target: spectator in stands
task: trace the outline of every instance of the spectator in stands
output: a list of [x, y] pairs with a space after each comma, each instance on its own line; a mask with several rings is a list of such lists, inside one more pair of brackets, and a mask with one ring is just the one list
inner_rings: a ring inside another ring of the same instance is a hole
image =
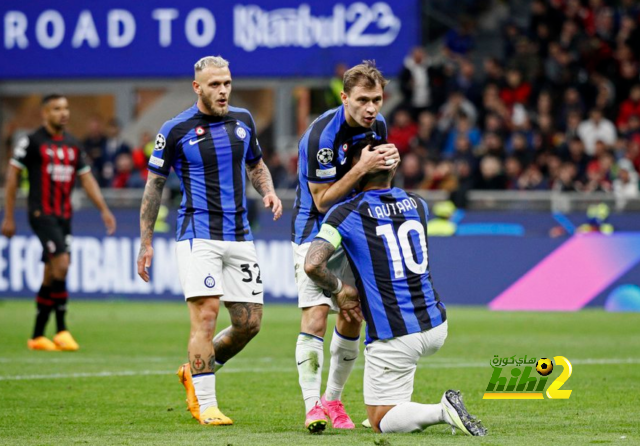
[[522, 167], [527, 167], [533, 160], [533, 151], [529, 141], [526, 136], [522, 133], [513, 133], [510, 140], [507, 145], [507, 147], [510, 153], [510, 157], [517, 159]]
[[553, 191], [564, 192], [577, 192], [579, 189], [579, 183], [577, 180], [577, 176], [576, 167], [573, 163], [569, 162], [565, 162], [561, 166], [558, 179], [553, 186]]
[[287, 169], [283, 164], [279, 152], [273, 152], [269, 157], [267, 162], [274, 182], [274, 187], [278, 189], [287, 187], [291, 180], [288, 175]]
[[484, 60], [483, 65], [483, 76], [484, 80], [483, 87], [483, 91], [486, 90], [487, 85], [495, 85], [499, 89], [503, 87], [504, 83], [504, 71], [502, 65], [498, 59], [494, 57], [491, 57]]
[[613, 191], [616, 198], [636, 198], [640, 196], [638, 174], [633, 165], [629, 160], [623, 159], [618, 162], [618, 177], [613, 182]]
[[585, 146], [585, 150], [588, 155], [595, 155], [595, 149], [596, 141], [600, 140], [609, 145], [613, 145], [616, 141], [617, 136], [614, 124], [603, 116], [602, 110], [594, 107], [590, 112], [589, 118], [581, 123], [578, 128], [578, 134]]
[[131, 153], [125, 152], [121, 152], [116, 156], [114, 164], [114, 174], [110, 186], [114, 188], [145, 188], [145, 181], [140, 172], [140, 171], [135, 168], [133, 159]]
[[627, 131], [629, 119], [633, 116], [640, 117], [640, 84], [637, 84], [632, 87], [629, 97], [623, 101], [620, 107], [616, 123], [618, 128], [622, 132]]
[[426, 110], [432, 103], [431, 78], [432, 71], [429, 64], [428, 55], [424, 49], [420, 47], [415, 47], [412, 51], [410, 55], [405, 58], [402, 70], [399, 75], [399, 81], [400, 87], [403, 97], [402, 107], [410, 109], [415, 117], [422, 111]]
[[[400, 166], [402, 179], [402, 189], [416, 189], [424, 179], [424, 175], [420, 160], [416, 154], [408, 153], [403, 156]], [[428, 161], [423, 164], [428, 165], [432, 162]]]
[[101, 167], [101, 177], [102, 183], [106, 186], [112, 182], [115, 172], [115, 161], [117, 156], [123, 153], [130, 154], [131, 150], [130, 146], [125, 142], [123, 140], [120, 134], [121, 130], [118, 120], [114, 118], [109, 121], [106, 130], [106, 139], [100, 163]]
[[389, 127], [387, 141], [392, 144], [395, 144], [400, 154], [403, 155], [410, 151], [411, 146], [410, 143], [416, 135], [418, 130], [417, 126], [413, 121], [410, 113], [407, 110], [401, 109], [394, 114], [392, 125]]
[[475, 106], [458, 91], [452, 91], [449, 95], [448, 100], [440, 108], [439, 113], [440, 117], [438, 123], [438, 129], [444, 133], [448, 133], [451, 129], [455, 127], [457, 119], [464, 115], [468, 121], [471, 128], [475, 127], [478, 115]]
[[100, 184], [100, 182], [102, 167], [102, 156], [106, 142], [106, 137], [102, 130], [102, 122], [98, 116], [91, 116], [88, 120], [87, 125], [87, 129], [83, 143], [86, 152], [92, 167], [92, 172]]
[[466, 56], [474, 46], [475, 43], [473, 35], [474, 24], [470, 17], [464, 17], [459, 20], [459, 27], [450, 29], [445, 36], [444, 48], [450, 57]]
[[500, 92], [500, 97], [505, 105], [505, 106], [512, 110], [515, 104], [528, 104], [532, 89], [530, 84], [523, 80], [521, 72], [518, 69], [512, 68], [507, 71], [506, 80], [506, 85]]
[[460, 91], [466, 98], [472, 102], [475, 107], [481, 106], [480, 105], [482, 94], [482, 87], [475, 78], [475, 68], [472, 62], [462, 57], [459, 61], [458, 73], [453, 75], [449, 82], [448, 91]]
[[583, 182], [586, 178], [586, 173], [588, 165], [590, 161], [590, 157], [586, 154], [582, 140], [576, 136], [569, 139], [566, 150], [562, 155], [564, 161], [573, 164], [576, 168], [576, 179]]
[[439, 160], [440, 156], [442, 140], [442, 136], [437, 128], [435, 115], [428, 111], [422, 111], [418, 117], [418, 126], [417, 133], [410, 143], [412, 151], [422, 158], [425, 159]]
[[480, 165], [479, 174], [474, 188], [480, 190], [506, 190], [507, 179], [503, 172], [502, 164], [499, 158], [492, 156], [486, 156], [481, 159]]
[[455, 127], [448, 133], [443, 152], [444, 156], [449, 157], [454, 153], [456, 142], [459, 136], [463, 136], [468, 139], [472, 147], [476, 147], [480, 144], [482, 136], [480, 131], [477, 127], [473, 127], [469, 118], [464, 113], [460, 113], [457, 117]]
[[519, 178], [518, 183], [518, 190], [545, 190], [549, 188], [548, 183], [545, 178], [537, 164], [530, 164], [524, 171]]
[[458, 181], [454, 171], [454, 166], [453, 162], [447, 160], [443, 160], [436, 166], [432, 175], [425, 176], [425, 178], [419, 186], [420, 189], [429, 190], [443, 190], [448, 192], [452, 192], [458, 188]]
[[519, 189], [518, 182], [520, 177], [523, 172], [523, 168], [522, 164], [518, 158], [514, 156], [509, 156], [505, 162], [505, 172], [507, 179], [507, 189], [511, 190], [515, 190]]

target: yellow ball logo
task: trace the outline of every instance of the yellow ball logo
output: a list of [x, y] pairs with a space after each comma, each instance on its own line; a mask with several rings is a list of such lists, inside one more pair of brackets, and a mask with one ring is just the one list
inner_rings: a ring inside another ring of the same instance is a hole
[[543, 376], [546, 376], [552, 373], [553, 367], [553, 363], [550, 359], [546, 358], [541, 358], [537, 361], [536, 365], [536, 369], [539, 374]]

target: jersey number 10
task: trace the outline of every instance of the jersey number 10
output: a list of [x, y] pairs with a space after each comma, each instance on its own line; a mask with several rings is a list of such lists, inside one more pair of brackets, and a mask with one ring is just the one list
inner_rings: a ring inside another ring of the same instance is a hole
[[[405, 277], [405, 271], [403, 263], [410, 272], [417, 274], [424, 274], [427, 268], [428, 260], [426, 241], [426, 237], [423, 225], [419, 222], [415, 220], [408, 220], [399, 226], [396, 238], [392, 224], [381, 225], [376, 228], [377, 235], [384, 238], [393, 264], [395, 278], [400, 279]], [[418, 235], [422, 256], [422, 260], [419, 264], [413, 256], [412, 246], [409, 235], [411, 231], [415, 231]]]

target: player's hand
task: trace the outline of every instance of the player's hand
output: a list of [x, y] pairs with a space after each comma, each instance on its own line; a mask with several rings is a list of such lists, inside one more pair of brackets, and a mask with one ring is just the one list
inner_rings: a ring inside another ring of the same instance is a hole
[[358, 322], [363, 322], [363, 317], [357, 291], [354, 287], [343, 283], [343, 288], [336, 296], [337, 303], [341, 311], [341, 313], [347, 322], [354, 320]]
[[281, 217], [283, 209], [281, 201], [275, 193], [269, 193], [263, 197], [263, 201], [265, 208], [271, 208], [274, 215], [273, 221], [277, 220]]
[[357, 165], [365, 173], [372, 173], [384, 170], [389, 170], [393, 168], [399, 159], [399, 154], [394, 144], [385, 144], [376, 147], [374, 150], [370, 150], [370, 145], [364, 148], [361, 153], [361, 157]]
[[116, 228], [116, 220], [114, 216], [109, 210], [104, 210], [101, 214], [102, 219], [105, 225], [107, 231], [107, 235], [111, 235], [115, 232]]
[[2, 235], [8, 238], [10, 238], [14, 236], [16, 232], [16, 229], [15, 220], [11, 219], [4, 218], [2, 222], [1, 231]]
[[141, 244], [141, 245], [137, 261], [138, 274], [145, 282], [149, 282], [150, 278], [149, 274], [148, 269], [151, 265], [151, 263], [154, 251], [152, 246], [149, 244]]

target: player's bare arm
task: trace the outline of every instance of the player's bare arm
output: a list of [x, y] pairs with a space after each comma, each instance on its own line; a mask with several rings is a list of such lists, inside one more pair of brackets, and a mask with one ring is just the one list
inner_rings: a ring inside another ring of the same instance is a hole
[[352, 191], [363, 176], [367, 174], [382, 170], [389, 170], [393, 168], [399, 160], [399, 154], [394, 144], [385, 144], [377, 147], [372, 151], [368, 149], [363, 150], [360, 160], [339, 180], [334, 183], [309, 183], [311, 193], [318, 211], [324, 214], [335, 204], [343, 200]]
[[18, 187], [21, 170], [17, 166], [10, 165], [7, 174], [5, 189], [5, 202], [4, 217], [2, 223], [1, 231], [3, 236], [10, 238], [15, 234], [16, 230], [14, 214], [16, 194]]
[[222, 331], [214, 338], [213, 342], [216, 359], [223, 364], [233, 357], [241, 351], [255, 335], [259, 332], [263, 313], [263, 304], [243, 302], [225, 302], [225, 305], [228, 309], [231, 321], [231, 325]]
[[149, 272], [145, 269], [150, 267], [153, 254], [152, 242], [154, 229], [161, 203], [163, 189], [167, 179], [150, 171], [148, 177], [143, 195], [140, 216], [141, 244], [137, 262], [139, 276], [148, 283], [149, 279]]
[[116, 222], [115, 218], [109, 209], [100, 190], [99, 186], [93, 175], [89, 172], [79, 175], [80, 182], [88, 197], [100, 212], [107, 231], [107, 235], [112, 235], [116, 229]]
[[274, 221], [279, 219], [282, 214], [282, 205], [281, 200], [277, 197], [270, 171], [262, 159], [260, 159], [256, 164], [252, 165], [247, 164], [246, 168], [248, 176], [253, 186], [256, 190], [263, 198], [263, 202], [266, 208], [271, 208], [274, 215]]
[[328, 262], [335, 251], [334, 245], [322, 239], [315, 239], [311, 244], [305, 259], [305, 272], [318, 286], [335, 294], [337, 302], [342, 314], [349, 323], [352, 318], [360, 322], [363, 320], [358, 297], [357, 292], [354, 288], [341, 282], [331, 271], [328, 267]]

